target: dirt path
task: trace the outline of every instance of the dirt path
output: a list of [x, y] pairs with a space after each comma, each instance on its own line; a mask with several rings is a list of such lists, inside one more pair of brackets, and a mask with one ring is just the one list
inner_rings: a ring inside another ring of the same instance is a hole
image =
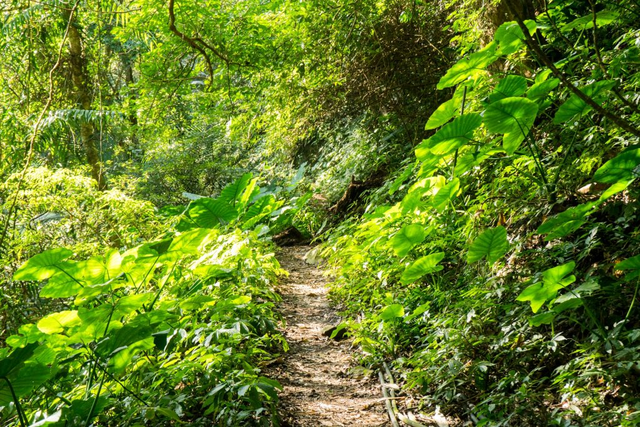
[[321, 335], [324, 330], [339, 323], [339, 319], [326, 300], [326, 280], [319, 269], [305, 263], [303, 258], [309, 247], [298, 246], [281, 249], [277, 256], [283, 268], [291, 274], [279, 287], [283, 300], [278, 309], [286, 319], [287, 326], [284, 333], [291, 348], [280, 364], [275, 364], [268, 368], [267, 375], [280, 381], [284, 388], [280, 395], [279, 409], [283, 420], [283, 427], [357, 426], [368, 427], [381, 427], [389, 425], [378, 384], [371, 379], [358, 376], [358, 368], [354, 369], [351, 357], [352, 350], [348, 340], [338, 342]]

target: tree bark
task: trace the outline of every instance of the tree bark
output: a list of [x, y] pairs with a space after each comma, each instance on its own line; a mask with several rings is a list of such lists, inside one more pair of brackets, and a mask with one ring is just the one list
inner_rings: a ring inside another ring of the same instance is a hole
[[[87, 70], [87, 62], [84, 53], [82, 38], [75, 22], [70, 22], [68, 35], [71, 75], [73, 84], [75, 88], [74, 101], [78, 106], [87, 111], [92, 109], [92, 96], [89, 77]], [[96, 143], [95, 132], [95, 126], [89, 121], [83, 121], [80, 126], [80, 133], [82, 142], [85, 152], [87, 161], [91, 169], [92, 178], [96, 181], [99, 189], [102, 190], [106, 189], [106, 180], [102, 168]], [[63, 15], [66, 20], [74, 19], [68, 10], [64, 10]]]
[[[120, 59], [124, 72], [124, 81], [131, 91], [135, 82], [132, 63], [133, 59], [124, 51], [120, 53]], [[132, 147], [137, 147], [138, 139], [137, 133], [138, 125], [138, 119], [136, 110], [132, 109], [128, 114], [128, 119], [132, 129], [131, 132], [130, 139]], [[133, 102], [137, 101], [138, 97], [137, 91], [135, 91], [130, 93], [130, 97]], [[124, 49], [123, 45], [122, 49]]]

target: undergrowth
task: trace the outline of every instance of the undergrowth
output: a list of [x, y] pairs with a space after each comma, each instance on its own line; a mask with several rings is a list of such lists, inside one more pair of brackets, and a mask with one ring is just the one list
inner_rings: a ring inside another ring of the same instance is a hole
[[[407, 392], [419, 400], [419, 409], [430, 413], [439, 407], [453, 418], [486, 426], [631, 426], [640, 422], [639, 318], [637, 307], [639, 263], [637, 166], [640, 162], [637, 98], [637, 64], [622, 60], [639, 54], [630, 11], [638, 12], [634, 3], [581, 5], [556, 0], [536, 20], [523, 18], [520, 11], [507, 8], [513, 20], [501, 25], [487, 44], [457, 61], [439, 81], [438, 89], [452, 91], [453, 97], [434, 112], [425, 127], [436, 131], [415, 148], [415, 161], [405, 165], [386, 185], [370, 195], [366, 213], [336, 226], [322, 246], [336, 279], [331, 293], [346, 315], [345, 325], [361, 348], [361, 362], [376, 367], [391, 361]], [[602, 67], [602, 61], [626, 63], [622, 68]], [[567, 45], [560, 49], [545, 42], [558, 39]], [[458, 13], [456, 27], [465, 26]]]
[[276, 405], [279, 383], [261, 375], [261, 365], [288, 348], [276, 327], [280, 320], [272, 308], [279, 298], [272, 288], [278, 275], [284, 274], [271, 251], [270, 234], [285, 227], [300, 205], [285, 205], [280, 196], [260, 189], [256, 180], [249, 173], [225, 188], [217, 199], [197, 198], [186, 207], [165, 209], [157, 219], [166, 225], [161, 236], [118, 248], [104, 248], [101, 254], [86, 257], [72, 245], [52, 247], [30, 258], [13, 273], [13, 282], [36, 285], [35, 299], [52, 302], [47, 314], [22, 325], [6, 339], [6, 347], [0, 348], [0, 420], [3, 425], [45, 425], [58, 426], [119, 425], [278, 425]]

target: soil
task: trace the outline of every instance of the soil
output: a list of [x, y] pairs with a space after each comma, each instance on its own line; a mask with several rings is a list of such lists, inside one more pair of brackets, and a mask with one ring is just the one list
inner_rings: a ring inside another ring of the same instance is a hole
[[286, 320], [285, 335], [291, 349], [281, 359], [267, 368], [267, 375], [278, 380], [284, 388], [280, 395], [279, 409], [283, 427], [357, 426], [368, 427], [381, 427], [390, 425], [385, 410], [379, 384], [364, 370], [355, 365], [352, 357], [353, 349], [349, 340], [336, 341], [324, 336], [323, 332], [340, 323], [340, 319], [327, 300], [327, 280], [320, 269], [306, 263], [303, 256], [312, 248], [306, 246], [281, 248], [277, 256], [283, 268], [289, 272], [289, 277], [283, 280], [278, 289], [283, 299], [278, 309]]

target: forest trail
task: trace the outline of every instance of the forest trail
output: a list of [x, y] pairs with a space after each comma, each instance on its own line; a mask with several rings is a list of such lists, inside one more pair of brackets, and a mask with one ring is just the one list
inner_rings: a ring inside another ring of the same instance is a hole
[[280, 395], [279, 409], [283, 427], [357, 426], [368, 427], [381, 427], [389, 425], [378, 383], [362, 375], [358, 375], [359, 370], [354, 367], [351, 355], [352, 351], [349, 340], [335, 341], [323, 336], [323, 331], [339, 323], [339, 318], [327, 301], [327, 282], [320, 269], [306, 263], [303, 256], [311, 248], [307, 246], [283, 247], [277, 256], [283, 268], [289, 272], [289, 277], [284, 279], [278, 288], [283, 300], [279, 306], [279, 311], [286, 320], [285, 335], [291, 350], [284, 355], [280, 363], [272, 364], [268, 369], [268, 375], [280, 381], [284, 388]]

